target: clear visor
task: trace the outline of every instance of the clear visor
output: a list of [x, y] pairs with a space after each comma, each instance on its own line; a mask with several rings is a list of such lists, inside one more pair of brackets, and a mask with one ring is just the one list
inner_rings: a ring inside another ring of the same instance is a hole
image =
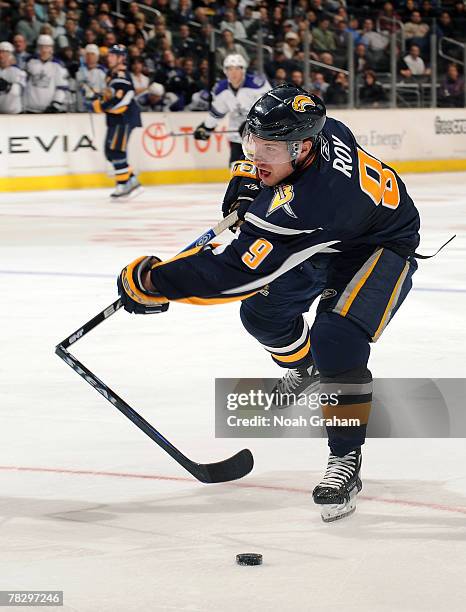
[[243, 152], [247, 159], [255, 163], [264, 163], [273, 165], [278, 164], [290, 163], [300, 155], [303, 143], [302, 141], [280, 141], [266, 140], [259, 138], [248, 130], [243, 133], [242, 140], [242, 146]]

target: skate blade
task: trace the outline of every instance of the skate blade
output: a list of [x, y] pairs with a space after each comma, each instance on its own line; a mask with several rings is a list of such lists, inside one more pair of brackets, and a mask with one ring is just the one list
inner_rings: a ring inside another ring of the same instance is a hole
[[362, 484], [357, 484], [350, 493], [350, 497], [349, 501], [342, 504], [329, 504], [321, 506], [321, 517], [323, 522], [327, 523], [336, 521], [351, 515], [356, 511], [356, 496], [362, 488]]

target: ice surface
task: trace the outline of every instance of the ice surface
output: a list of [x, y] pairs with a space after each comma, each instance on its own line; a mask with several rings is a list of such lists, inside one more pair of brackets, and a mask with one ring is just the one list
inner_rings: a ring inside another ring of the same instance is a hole
[[[241, 328], [237, 303], [209, 308], [173, 304], [166, 316], [136, 318], [121, 311], [77, 344], [73, 352], [188, 455], [201, 462], [220, 460], [246, 445], [255, 453], [256, 466], [251, 476], [235, 483], [209, 486], [197, 483], [53, 354], [54, 345], [115, 299], [115, 277], [123, 265], [142, 254], [172, 255], [218, 220], [223, 185], [185, 185], [148, 188], [138, 199], [125, 203], [110, 203], [105, 190], [0, 195], [0, 277], [1, 281], [0, 406], [0, 589], [56, 589], [65, 591], [65, 611], [246, 611], [319, 610], [370, 611], [465, 610], [464, 571], [466, 560], [466, 453], [464, 440], [369, 440], [364, 450], [363, 471], [364, 488], [355, 514], [345, 521], [324, 525], [309, 493], [322, 474], [327, 457], [325, 440], [215, 440], [213, 406], [215, 376], [274, 377], [278, 369]], [[465, 371], [465, 254], [466, 174], [408, 175], [406, 181], [422, 215], [422, 252], [432, 252], [454, 232], [459, 237], [437, 257], [420, 264], [413, 292], [372, 352], [371, 369], [375, 376], [460, 377]], [[238, 552], [262, 552], [265, 563], [259, 567], [238, 567], [234, 560]]]

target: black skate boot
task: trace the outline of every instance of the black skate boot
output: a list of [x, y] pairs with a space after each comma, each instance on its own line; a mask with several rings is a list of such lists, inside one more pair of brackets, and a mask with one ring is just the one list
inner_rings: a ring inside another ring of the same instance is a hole
[[311, 366], [291, 369], [288, 369], [283, 377], [277, 381], [272, 391], [274, 395], [274, 406], [278, 408], [283, 408], [294, 405], [299, 395], [304, 394], [310, 394], [318, 391], [319, 387], [319, 374], [314, 364], [309, 365]]
[[321, 505], [321, 514], [323, 522], [331, 522], [352, 514], [356, 508], [356, 496], [362, 489], [362, 482], [359, 476], [362, 458], [360, 449], [356, 449], [341, 458], [330, 453], [327, 469], [324, 477], [321, 482], [317, 485], [313, 491], [313, 498], [315, 503]]

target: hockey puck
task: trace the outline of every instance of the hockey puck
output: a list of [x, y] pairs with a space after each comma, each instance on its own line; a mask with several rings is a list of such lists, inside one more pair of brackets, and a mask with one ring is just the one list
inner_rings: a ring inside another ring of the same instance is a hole
[[236, 555], [236, 560], [237, 564], [245, 566], [253, 566], [262, 564], [262, 554], [256, 553], [242, 553]]

